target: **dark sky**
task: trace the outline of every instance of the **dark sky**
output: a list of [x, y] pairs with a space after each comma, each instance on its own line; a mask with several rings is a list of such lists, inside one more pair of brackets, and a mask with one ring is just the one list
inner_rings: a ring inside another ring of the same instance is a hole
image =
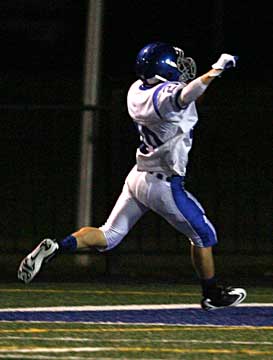
[[[104, 72], [107, 76], [117, 78], [127, 77], [132, 71], [135, 58], [137, 51], [148, 42], [158, 40], [167, 41], [183, 48], [186, 54], [195, 58], [199, 66], [200, 71], [206, 70], [222, 51], [240, 55], [242, 76], [260, 76], [266, 76], [265, 68], [271, 71], [272, 61], [272, 14], [266, 7], [268, 1], [252, 4], [248, 1], [196, 1], [188, 0], [184, 1], [140, 0], [120, 1], [104, 0], [103, 35], [103, 56]], [[0, 6], [1, 74], [17, 70], [27, 72], [57, 72], [70, 71], [77, 74], [82, 68], [87, 4], [87, 0], [2, 0]]]
[[[146, 43], [157, 40], [169, 42], [182, 48], [187, 56], [191, 56], [196, 60], [199, 74], [209, 69], [223, 51], [240, 56], [238, 68], [232, 71], [218, 91], [212, 85], [208, 91], [213, 95], [205, 98], [218, 106], [210, 120], [201, 122], [202, 141], [196, 136], [195, 172], [202, 180], [197, 175], [196, 184], [205, 198], [217, 190], [221, 199], [221, 184], [238, 186], [239, 198], [246, 197], [239, 207], [235, 191], [233, 195], [235, 212], [244, 214], [246, 208], [252, 207], [237, 228], [231, 225], [233, 235], [234, 229], [249, 229], [249, 238], [254, 236], [259, 240], [269, 225], [271, 212], [266, 212], [264, 205], [269, 203], [269, 159], [271, 147], [272, 61], [272, 11], [268, 9], [269, 1], [214, 0], [199, 1], [187, 0], [106, 0], [103, 22], [102, 75], [101, 87], [109, 92], [101, 103], [106, 109], [97, 123], [99, 138], [95, 137], [97, 149], [95, 154], [96, 196], [101, 209], [96, 210], [96, 217], [104, 217], [106, 210], [112, 206], [111, 202], [120, 190], [124, 174], [135, 157], [135, 130], [129, 121], [125, 106], [125, 94], [129, 80], [134, 78], [134, 64], [137, 53]], [[87, 8], [88, 0], [0, 0], [0, 7], [0, 101], [1, 115], [0, 146], [2, 174], [0, 188], [3, 235], [8, 238], [19, 238], [22, 245], [22, 233], [34, 227], [35, 241], [38, 231], [48, 233], [48, 224], [52, 224], [52, 233], [67, 231], [67, 225], [71, 226], [75, 218], [76, 188], [78, 177], [82, 79]], [[53, 110], [13, 109], [16, 104], [41, 104], [46, 106], [54, 104], [76, 104], [78, 111]], [[251, 220], [257, 212], [258, 202], [261, 202], [259, 216], [260, 225], [253, 228], [258, 220]], [[225, 174], [220, 183], [216, 183], [215, 172]], [[203, 183], [203, 171], [207, 173], [207, 182]], [[233, 218], [233, 209], [230, 205], [228, 214]], [[227, 210], [222, 203], [225, 215]]]
[[135, 52], [147, 42], [158, 40], [167, 41], [181, 46], [185, 52], [196, 59], [199, 66], [206, 68], [218, 57], [221, 52], [226, 52], [239, 55], [244, 67], [251, 69], [255, 68], [257, 63], [272, 67], [272, 47], [268, 44], [272, 44], [272, 13], [266, 9], [266, 1], [261, 1], [258, 6], [248, 1], [221, 1], [217, 0], [199, 1], [171, 1], [167, 2], [158, 0], [144, 1], [132, 0], [126, 6], [125, 15], [121, 16], [121, 9], [117, 7], [115, 1], [109, 2], [108, 21], [114, 31], [110, 32], [111, 43], [118, 44], [125, 54], [129, 53], [126, 59], [118, 68], [120, 73], [127, 71], [126, 63], [134, 61]]

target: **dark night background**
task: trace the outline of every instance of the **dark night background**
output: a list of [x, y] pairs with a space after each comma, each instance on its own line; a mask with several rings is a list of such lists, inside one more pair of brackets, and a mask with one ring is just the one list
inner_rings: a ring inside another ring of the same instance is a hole
[[[159, 40], [169, 42], [184, 49], [186, 55], [196, 59], [199, 75], [208, 70], [223, 51], [240, 56], [237, 68], [213, 83], [201, 100], [199, 106], [200, 121], [196, 133], [188, 170], [188, 188], [200, 200], [223, 240], [219, 246], [219, 253], [272, 255], [272, 232], [271, 213], [272, 197], [271, 176], [272, 68], [272, 12], [267, 9], [267, 0], [251, 4], [247, 1], [169, 1], [109, 1], [104, 1], [103, 32], [101, 59], [99, 119], [94, 136], [95, 141], [93, 219], [93, 226], [101, 225], [106, 219], [120, 191], [126, 174], [134, 164], [137, 139], [126, 109], [126, 95], [129, 85], [134, 79], [134, 62], [137, 53], [146, 43]], [[26, 252], [43, 237], [63, 237], [75, 229], [78, 182], [84, 53], [88, 2], [68, 0], [2, 0], [0, 4], [0, 72], [1, 82], [0, 91], [1, 207], [1, 240], [5, 254]], [[137, 225], [124, 243], [112, 253], [148, 253], [169, 254], [185, 250], [186, 242], [163, 222], [151, 213]], [[164, 240], [168, 236], [168, 245]]]

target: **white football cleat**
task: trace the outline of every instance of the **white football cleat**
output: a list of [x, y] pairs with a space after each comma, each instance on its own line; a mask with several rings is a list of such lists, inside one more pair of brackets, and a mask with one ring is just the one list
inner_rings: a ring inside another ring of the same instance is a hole
[[21, 261], [18, 271], [18, 279], [23, 281], [25, 283], [30, 283], [40, 270], [41, 267], [44, 262], [46, 263], [55, 255], [59, 248], [58, 243], [53, 240], [49, 239], [43, 239], [36, 248]]

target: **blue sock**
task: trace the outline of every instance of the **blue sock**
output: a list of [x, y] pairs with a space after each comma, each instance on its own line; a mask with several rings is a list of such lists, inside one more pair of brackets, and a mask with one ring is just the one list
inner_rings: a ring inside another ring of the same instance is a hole
[[59, 242], [59, 248], [60, 252], [72, 252], [76, 251], [77, 247], [77, 242], [76, 238], [72, 235], [69, 235], [64, 239]]
[[203, 291], [203, 295], [206, 296], [206, 294], [207, 294], [215, 289], [217, 284], [217, 280], [215, 276], [211, 277], [213, 278], [205, 279], [201, 279], [201, 286]]

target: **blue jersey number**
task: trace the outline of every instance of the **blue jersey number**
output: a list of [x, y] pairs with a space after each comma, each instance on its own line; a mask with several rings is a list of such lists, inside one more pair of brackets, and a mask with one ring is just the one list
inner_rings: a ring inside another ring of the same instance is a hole
[[140, 134], [140, 138], [141, 140], [146, 146], [151, 147], [154, 149], [163, 144], [163, 143], [154, 132], [149, 129], [145, 126], [141, 125], [138, 125], [137, 127]]

